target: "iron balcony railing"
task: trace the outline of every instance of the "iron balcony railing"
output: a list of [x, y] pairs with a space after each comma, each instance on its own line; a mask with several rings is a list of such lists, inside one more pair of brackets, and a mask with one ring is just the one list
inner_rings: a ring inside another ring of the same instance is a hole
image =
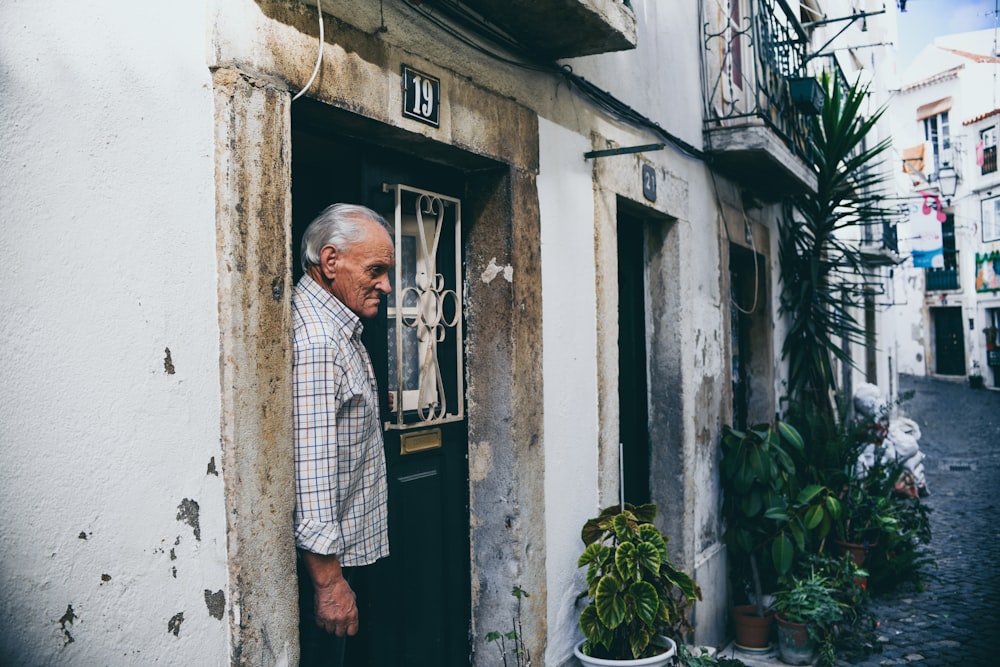
[[997, 147], [995, 146], [988, 146], [983, 149], [983, 161], [981, 167], [981, 175], [993, 173], [997, 171]]
[[952, 290], [960, 289], [960, 276], [958, 266], [958, 251], [945, 250], [945, 268], [931, 268], [925, 269], [925, 291], [929, 292], [933, 291]]
[[814, 160], [814, 147], [809, 135], [809, 118], [793, 101], [790, 81], [806, 78], [817, 73], [807, 68], [809, 37], [786, 0], [707, 0], [705, 4], [704, 33], [706, 92], [706, 129], [762, 124], [772, 129], [796, 156], [811, 164]]

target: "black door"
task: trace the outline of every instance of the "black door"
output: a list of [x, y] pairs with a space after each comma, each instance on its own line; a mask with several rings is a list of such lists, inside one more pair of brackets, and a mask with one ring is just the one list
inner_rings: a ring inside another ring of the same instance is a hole
[[934, 337], [936, 366], [935, 373], [943, 375], [964, 375], [966, 371], [965, 365], [964, 338], [962, 323], [962, 307], [931, 308], [934, 330]]
[[733, 422], [736, 429], [744, 429], [748, 427], [749, 411], [750, 373], [753, 349], [751, 342], [751, 317], [754, 313], [757, 299], [753, 289], [759, 281], [755, 279], [757, 268], [754, 255], [734, 244], [730, 244], [730, 259], [729, 263], [731, 296], [730, 301], [731, 371], [733, 414]]
[[620, 441], [622, 445], [625, 500], [633, 504], [650, 503], [650, 459], [646, 340], [646, 306], [644, 223], [641, 219], [620, 210], [618, 217], [619, 346], [619, 387]]
[[[426, 428], [388, 428], [384, 431], [389, 489], [389, 521], [390, 557], [360, 572], [355, 584], [360, 612], [360, 634], [348, 644], [348, 664], [359, 667], [442, 666], [469, 665], [470, 589], [467, 441], [466, 421], [456, 420]], [[298, 273], [298, 243], [305, 225], [326, 205], [339, 201], [363, 204], [382, 214], [392, 225], [395, 215], [394, 195], [383, 187], [387, 183], [402, 183], [459, 198], [465, 185], [460, 172], [335, 133], [322, 107], [311, 103], [293, 109], [292, 174], [295, 266]], [[383, 303], [378, 317], [365, 323], [364, 338], [377, 374], [384, 423], [397, 421], [389, 406], [389, 393], [396, 382], [395, 325], [388, 317], [389, 304], [404, 291], [396, 284], [389, 303]], [[437, 248], [441, 259], [435, 269], [450, 286], [461, 282], [451, 258], [461, 250], [461, 239], [445, 229]], [[455, 378], [457, 337], [454, 332], [437, 343], [441, 377]], [[465, 398], [449, 385], [451, 408]], [[412, 239], [404, 238], [401, 249], [412, 260]], [[394, 392], [396, 409], [406, 408], [400, 392]], [[454, 305], [446, 306], [448, 318], [454, 319]]]

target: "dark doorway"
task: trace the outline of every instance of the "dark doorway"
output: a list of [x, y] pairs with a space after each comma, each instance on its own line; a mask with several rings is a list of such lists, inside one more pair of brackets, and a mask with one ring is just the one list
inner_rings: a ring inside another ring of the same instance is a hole
[[877, 358], [877, 329], [876, 306], [874, 297], [866, 295], [864, 299], [865, 325], [865, 367], [866, 381], [871, 384], [878, 385]]
[[962, 308], [956, 307], [931, 308], [934, 331], [935, 359], [935, 373], [942, 375], [965, 375], [964, 334], [962, 324]]
[[733, 425], [740, 430], [769, 418], [770, 408], [768, 385], [770, 377], [767, 371], [770, 361], [769, 347], [770, 327], [766, 296], [766, 262], [759, 254], [735, 244], [730, 244], [729, 262], [730, 286], [731, 383], [732, 389]]
[[645, 225], [640, 218], [619, 210], [618, 223], [619, 344], [619, 394], [620, 438], [623, 456], [623, 479], [626, 501], [636, 505], [650, 502], [650, 459], [646, 340]]
[[[437, 446], [405, 449], [400, 436], [425, 434], [391, 429], [384, 430], [389, 491], [389, 523], [390, 557], [360, 571], [355, 585], [361, 621], [361, 633], [348, 644], [348, 664], [354, 667], [452, 667], [469, 664], [470, 590], [467, 430], [466, 421], [454, 421], [435, 428], [440, 432], [426, 435]], [[433, 162], [340, 133], [345, 114], [306, 100], [292, 111], [292, 141], [293, 251], [296, 281], [301, 274], [298, 248], [304, 227], [326, 206], [337, 201], [364, 204], [394, 223], [395, 197], [382, 184], [406, 184], [461, 199], [465, 186], [464, 173], [439, 162]], [[395, 380], [394, 346], [396, 342], [384, 302], [377, 317], [366, 322], [363, 337], [375, 367], [384, 422], [394, 421], [387, 394]], [[462, 239], [446, 235], [441, 240], [443, 254], [461, 253]], [[448, 281], [461, 281], [451, 261], [439, 264], [435, 270], [449, 273]], [[454, 358], [456, 343], [454, 337], [441, 342], [443, 358]]]

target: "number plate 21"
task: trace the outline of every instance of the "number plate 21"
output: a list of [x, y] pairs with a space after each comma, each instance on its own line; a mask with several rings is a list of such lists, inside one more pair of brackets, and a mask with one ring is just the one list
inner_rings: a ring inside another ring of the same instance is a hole
[[412, 69], [404, 65], [402, 69], [402, 82], [404, 95], [402, 112], [403, 116], [437, 127], [439, 126], [440, 97], [441, 88], [439, 79]]

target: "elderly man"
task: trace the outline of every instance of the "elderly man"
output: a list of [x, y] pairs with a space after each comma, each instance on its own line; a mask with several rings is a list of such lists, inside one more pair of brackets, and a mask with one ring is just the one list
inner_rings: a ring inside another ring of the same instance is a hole
[[342, 665], [346, 636], [357, 634], [359, 621], [354, 591], [350, 584], [352, 568], [368, 565], [388, 555], [385, 461], [376, 381], [369, 357], [361, 341], [362, 318], [371, 318], [378, 313], [381, 298], [390, 292], [389, 273], [396, 261], [390, 228], [380, 215], [364, 207], [337, 203], [324, 210], [307, 228], [302, 239], [302, 263], [305, 274], [297, 284], [293, 298], [294, 352], [293, 373], [296, 489], [295, 534], [299, 555], [301, 665]]

